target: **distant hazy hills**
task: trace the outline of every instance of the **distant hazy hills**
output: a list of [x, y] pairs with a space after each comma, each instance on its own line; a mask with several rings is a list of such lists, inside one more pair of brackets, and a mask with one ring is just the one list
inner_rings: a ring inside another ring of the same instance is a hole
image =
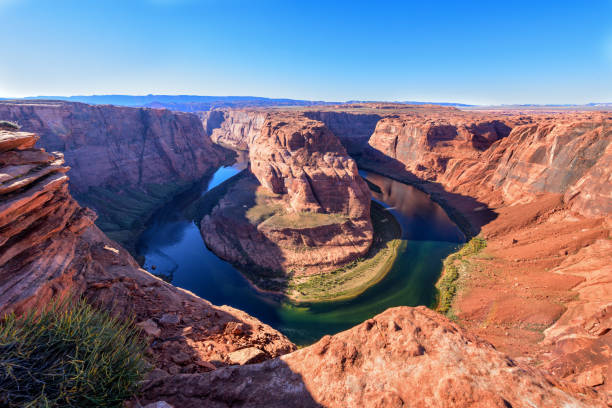
[[89, 104], [105, 104], [136, 107], [142, 107], [165, 108], [173, 110], [190, 112], [197, 111], [205, 111], [217, 108], [259, 107], [274, 106], [304, 106], [337, 104], [341, 102], [310, 101], [306, 100], [281, 99], [246, 96], [208, 96], [186, 95], [145, 95], [141, 96], [133, 95], [93, 95], [89, 96], [41, 96], [22, 98], [23, 99], [48, 100], [61, 100], [75, 102], [81, 102]]
[[[267, 107], [272, 106], [295, 106], [334, 105], [344, 103], [362, 103], [379, 101], [362, 101], [354, 100], [343, 102], [316, 101], [279, 98], [271, 98], [248, 96], [209, 96], [187, 95], [153, 95], [101, 95], [79, 96], [41, 96], [21, 98], [23, 100], [60, 100], [93, 104], [105, 104], [136, 107], [142, 107], [163, 108], [185, 112], [206, 111], [217, 108]], [[496, 108], [500, 109], [523, 108], [533, 108], [537, 109], [548, 108], [554, 108], [569, 109], [573, 108], [600, 109], [612, 108], [612, 103], [591, 103], [583, 105], [562, 104], [554, 105], [522, 104], [511, 105], [483, 106], [449, 102], [400, 101], [395, 103], [418, 105], [431, 104], [445, 106], [453, 106], [461, 108]], [[0, 98], [5, 100], [10, 98]]]

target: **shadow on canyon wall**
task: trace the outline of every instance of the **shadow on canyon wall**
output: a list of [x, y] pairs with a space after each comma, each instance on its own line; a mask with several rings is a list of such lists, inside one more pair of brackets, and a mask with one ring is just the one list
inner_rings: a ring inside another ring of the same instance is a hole
[[206, 246], [222, 259], [226, 260], [232, 263], [253, 283], [261, 290], [274, 292], [283, 292], [286, 288], [287, 282], [282, 271], [286, 260], [277, 243], [272, 241], [257, 229], [257, 225], [253, 224], [247, 213], [258, 205], [256, 191], [259, 184], [254, 175], [247, 170], [232, 177], [216, 187], [208, 191], [202, 198], [195, 203], [189, 212], [193, 220], [201, 226], [201, 230]]
[[497, 214], [485, 204], [472, 197], [447, 191], [441, 183], [425, 180], [405, 169], [405, 165], [397, 159], [393, 158], [368, 145], [360, 154], [352, 156], [360, 169], [374, 172], [413, 186], [426, 193], [446, 211], [449, 216], [459, 227], [464, 233], [468, 239], [479, 234], [483, 226], [497, 218]]
[[323, 406], [315, 401], [304, 382], [302, 375], [293, 371], [282, 359], [276, 358], [259, 364], [251, 365], [237, 365], [220, 368], [211, 372], [195, 374], [181, 374], [167, 376], [150, 381], [144, 388], [141, 403], [148, 403], [162, 399], [178, 407], [187, 408], [193, 408], [205, 406], [218, 407], [255, 407], [278, 408], [294, 407], [299, 408], [322, 408]]

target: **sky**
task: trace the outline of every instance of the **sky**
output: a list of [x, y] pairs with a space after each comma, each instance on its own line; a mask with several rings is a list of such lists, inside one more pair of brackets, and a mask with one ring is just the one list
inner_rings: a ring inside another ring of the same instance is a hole
[[0, 45], [3, 51], [0, 66], [0, 97], [20, 97], [41, 95], [142, 94], [242, 95], [332, 101], [360, 100], [453, 102], [475, 104], [564, 103], [612, 102], [612, 0], [447, 1], [221, 0], [0, 0]]

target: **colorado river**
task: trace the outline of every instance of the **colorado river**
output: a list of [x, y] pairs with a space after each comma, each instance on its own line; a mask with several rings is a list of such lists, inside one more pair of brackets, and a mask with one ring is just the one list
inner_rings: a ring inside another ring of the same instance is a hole
[[400, 252], [389, 273], [378, 283], [354, 299], [338, 302], [321, 303], [307, 307], [298, 307], [279, 303], [256, 292], [233, 266], [219, 258], [205, 246], [197, 226], [184, 214], [184, 210], [203, 194], [244, 169], [246, 165], [243, 160], [233, 165], [218, 169], [210, 180], [177, 197], [170, 203], [158, 211], [138, 242], [137, 252], [145, 258], [144, 268], [155, 274], [165, 275], [175, 285], [191, 291], [217, 305], [227, 305], [243, 310], [282, 332], [298, 345], [310, 344], [326, 334], [333, 334], [351, 327], [393, 306], [431, 305], [435, 299], [435, 283], [441, 270], [443, 259], [464, 241], [464, 236], [443, 210], [425, 194], [415, 188], [380, 175], [361, 171], [361, 175], [374, 185], [373, 198], [388, 208], [402, 226], [402, 241]]

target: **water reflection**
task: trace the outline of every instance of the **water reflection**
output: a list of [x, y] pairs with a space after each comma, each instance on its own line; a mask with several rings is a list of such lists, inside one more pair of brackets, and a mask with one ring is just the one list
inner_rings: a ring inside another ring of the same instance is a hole
[[462, 241], [462, 234], [438, 205], [430, 200], [428, 196], [412, 187], [372, 173], [361, 172], [377, 191], [373, 193], [374, 197], [388, 207], [402, 225], [404, 237], [401, 252], [387, 276], [380, 282], [356, 298], [348, 301], [319, 304], [308, 307], [295, 307], [278, 303], [254, 291], [240, 273], [230, 264], [220, 259], [206, 247], [197, 227], [185, 214], [185, 209], [200, 196], [242, 170], [247, 166], [246, 157], [241, 157], [234, 165], [220, 168], [211, 179], [182, 194], [158, 212], [139, 240], [137, 250], [145, 259], [144, 268], [153, 273], [164, 275], [175, 285], [191, 291], [215, 304], [225, 304], [241, 309], [283, 332], [298, 344], [307, 344], [315, 341], [325, 334], [332, 334], [358, 324], [390, 307], [402, 305], [430, 305], [435, 298], [434, 284], [440, 272], [442, 259], [457, 248], [457, 243]]
[[402, 237], [407, 240], [427, 241], [464, 242], [465, 236], [461, 231], [449, 218], [445, 211], [426, 194], [416, 188], [381, 175], [365, 171], [360, 171], [361, 176], [378, 188], [372, 188], [372, 194], [373, 198], [385, 204], [396, 216], [402, 227]]

